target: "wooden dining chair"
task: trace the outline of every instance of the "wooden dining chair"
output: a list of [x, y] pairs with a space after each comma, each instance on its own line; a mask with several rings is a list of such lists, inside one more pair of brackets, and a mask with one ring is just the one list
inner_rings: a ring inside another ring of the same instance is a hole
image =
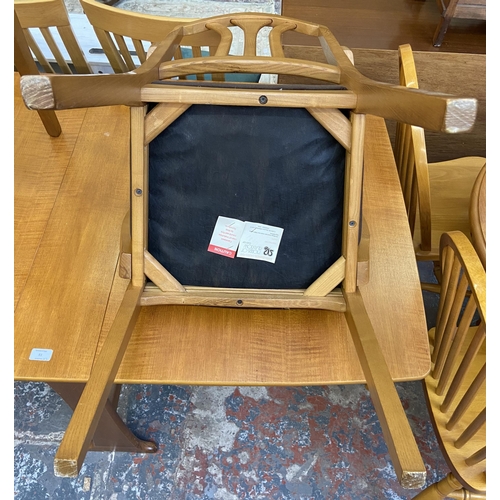
[[[41, 71], [49, 73], [61, 72], [67, 74], [77, 73], [82, 74], [88, 74], [93, 72], [84, 55], [78, 43], [70, 23], [66, 6], [63, 0], [14, 0], [14, 8], [28, 44]], [[46, 43], [45, 49], [52, 55], [46, 57], [42, 46], [37, 43], [32, 33], [38, 29]], [[55, 28], [55, 32], [50, 29]], [[54, 36], [56, 31], [58, 36]]]
[[[442, 233], [454, 230], [460, 230], [470, 238], [469, 207], [471, 194], [474, 183], [479, 172], [486, 162], [484, 157], [471, 156], [428, 164], [424, 128], [398, 121], [396, 130], [395, 149], [395, 157], [408, 216], [410, 228], [413, 237], [416, 257], [417, 261], [430, 261], [434, 263], [435, 274], [439, 282], [440, 277], [439, 264], [439, 241]], [[414, 89], [419, 88], [411, 45], [406, 44], [399, 47], [400, 85]], [[439, 284], [422, 282], [422, 289], [439, 293]]]
[[[39, 74], [38, 68], [33, 58], [17, 15], [14, 10], [14, 62], [15, 68], [20, 75], [34, 75]], [[53, 137], [58, 137], [62, 131], [60, 123], [54, 110], [38, 110], [38, 114], [43, 125], [47, 133]]]
[[[145, 62], [148, 50], [151, 45], [164, 39], [167, 34], [178, 25], [193, 22], [193, 18], [177, 18], [144, 14], [130, 11], [111, 6], [95, 0], [79, 0], [87, 17], [93, 28], [114, 72], [121, 73], [132, 71]], [[217, 32], [213, 31], [192, 35], [186, 35], [174, 54], [174, 59], [181, 59], [206, 56], [214, 54], [219, 44], [220, 36]], [[228, 75], [217, 73], [212, 76], [208, 74], [188, 75], [181, 75], [179, 79], [244, 81], [257, 83], [261, 74], [251, 73], [247, 74], [235, 73]]]
[[429, 331], [433, 368], [424, 381], [424, 390], [431, 419], [441, 449], [451, 471], [445, 478], [431, 485], [415, 497], [415, 500], [437, 500], [445, 498], [461, 499], [466, 498], [486, 498], [486, 273], [477, 254], [468, 238], [460, 231], [442, 234], [440, 245], [443, 277], [436, 326]]
[[[30, 109], [60, 109], [123, 104], [131, 108], [130, 214], [123, 229], [122, 250], [130, 256], [123, 272], [129, 273], [129, 285], [112, 326], [104, 342], [55, 458], [56, 475], [77, 476], [142, 306], [179, 305], [264, 309], [279, 316], [281, 309], [329, 310], [341, 314], [342, 324], [347, 325], [368, 385], [398, 478], [405, 488], [419, 488], [425, 483], [425, 468], [373, 327], [376, 313], [368, 314], [358, 284], [369, 279], [370, 232], [361, 214], [365, 120], [368, 113], [446, 132], [468, 131], [475, 119], [477, 102], [374, 81], [360, 74], [330, 31], [321, 25], [275, 15], [246, 13], [220, 16], [175, 26], [135, 71], [115, 75], [22, 77], [21, 86], [24, 101]], [[324, 86], [293, 86], [216, 82], [188, 82], [172, 78], [195, 74], [223, 74], [236, 72], [289, 74], [323, 80]], [[293, 30], [321, 42], [328, 64], [284, 57], [282, 34]], [[210, 56], [176, 60], [172, 57], [186, 37], [215, 36], [220, 42]], [[246, 42], [242, 56], [228, 55], [234, 25], [243, 28]], [[256, 55], [255, 38], [266, 27], [271, 56]], [[220, 216], [233, 218], [219, 221]]]
[[465, 19], [486, 20], [486, 0], [438, 0], [437, 4], [441, 12], [440, 11], [441, 16], [433, 38], [433, 45], [436, 47], [440, 47], [444, 39], [446, 33], [453, 19]]

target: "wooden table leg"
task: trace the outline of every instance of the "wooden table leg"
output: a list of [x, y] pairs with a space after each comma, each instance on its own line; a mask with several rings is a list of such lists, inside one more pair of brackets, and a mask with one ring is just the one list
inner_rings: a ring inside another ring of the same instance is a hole
[[[157, 446], [154, 442], [142, 440], [136, 437], [123, 421], [116, 411], [116, 404], [118, 401], [119, 390], [115, 395], [110, 397], [106, 403], [105, 407], [93, 437], [90, 449], [93, 451], [114, 451], [140, 453], [153, 453], [157, 451]], [[73, 411], [74, 410], [86, 385], [82, 383], [62, 383], [52, 382], [47, 384], [57, 392]]]

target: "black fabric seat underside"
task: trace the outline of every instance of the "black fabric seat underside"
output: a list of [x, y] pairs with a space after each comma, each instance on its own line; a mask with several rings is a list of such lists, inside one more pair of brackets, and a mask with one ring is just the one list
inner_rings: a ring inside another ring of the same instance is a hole
[[[182, 285], [242, 288], [306, 288], [341, 256], [345, 150], [304, 108], [285, 108], [193, 105], [150, 143], [149, 166], [149, 225], [148, 250]], [[218, 215], [284, 228], [283, 235], [275, 263], [239, 258], [230, 259], [207, 251]]]

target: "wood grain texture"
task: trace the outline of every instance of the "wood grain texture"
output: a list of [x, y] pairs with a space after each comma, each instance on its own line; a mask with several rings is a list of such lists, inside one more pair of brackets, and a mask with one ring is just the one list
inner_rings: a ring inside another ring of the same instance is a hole
[[[365, 378], [342, 313], [305, 310], [261, 310], [184, 306], [149, 306], [143, 308], [116, 379], [116, 383], [183, 383], [207, 385], [291, 385], [364, 382]], [[399, 185], [383, 120], [367, 116], [365, 163], [365, 188], [362, 211], [370, 227], [370, 280], [360, 288], [382, 349], [386, 353], [391, 376], [396, 380], [419, 379], [426, 375], [430, 367], [422, 297]], [[116, 278], [100, 341], [105, 339], [108, 326], [127, 284], [126, 280]], [[381, 314], [389, 305], [391, 313]]]
[[384, 356], [363, 303], [363, 299], [357, 290], [355, 293], [344, 293], [347, 306], [346, 319], [367, 381], [367, 385], [381, 426], [398, 479], [404, 488], [419, 488], [424, 486], [426, 478], [426, 470], [410, 426], [393, 382]]
[[[486, 54], [486, 22], [474, 20], [456, 20], [449, 29], [442, 47], [438, 48], [433, 46], [433, 36], [440, 17], [440, 9], [435, 1], [407, 0], [353, 0], [349, 2], [342, 0], [316, 0], [308, 2], [301, 0], [283, 0], [282, 7], [283, 15], [320, 23], [325, 25], [335, 33], [341, 43], [352, 48], [363, 48], [396, 50], [399, 45], [409, 42], [416, 50], [437, 53], [441, 51], [457, 53]], [[284, 44], [294, 44], [311, 45], [315, 43], [313, 39], [293, 33], [286, 33], [284, 40]]]
[[[15, 378], [21, 380], [86, 381], [92, 365], [118, 257], [121, 224], [127, 209], [129, 149], [128, 109], [120, 107], [69, 112], [68, 119], [78, 119], [80, 124], [76, 141], [63, 135], [48, 149], [46, 158], [40, 157], [44, 142], [40, 135], [28, 129], [18, 135], [25, 140], [16, 147], [16, 207], [32, 203], [27, 211], [18, 208], [18, 228], [15, 234], [16, 256], [25, 254], [24, 258], [18, 261], [19, 270], [27, 278], [15, 311]], [[54, 349], [52, 360], [44, 363], [28, 360], [33, 348]], [[25, 253], [24, 243], [31, 240], [30, 256]], [[27, 257], [32, 259], [31, 269], [23, 267]], [[38, 161], [45, 170], [33, 173]], [[23, 127], [24, 120], [19, 120], [15, 127]]]
[[[87, 381], [101, 330], [98, 348], [105, 339], [129, 281], [116, 277], [122, 221], [128, 208], [128, 190], [129, 138], [127, 109], [106, 107], [89, 110], [70, 165], [28, 281], [29, 292], [20, 303], [21, 312], [16, 311], [15, 377], [22, 380]], [[151, 306], [142, 309], [115, 381], [119, 383], [164, 383], [282, 385], [353, 383], [365, 381], [343, 314], [325, 311], [290, 310], [271, 311], [181, 306]], [[383, 120], [368, 116], [366, 120], [365, 169], [363, 214], [370, 228], [370, 280], [359, 288], [394, 380], [419, 380], [427, 374], [430, 363], [423, 305], [408, 227], [389, 141]], [[32, 347], [39, 347], [40, 338], [56, 354], [50, 363], [36, 363], [26, 360]], [[76, 234], [74, 224], [79, 225], [87, 219], [88, 233]], [[24, 148], [35, 149], [29, 141]], [[96, 164], [95, 157], [100, 157], [104, 160]], [[40, 294], [40, 289], [51, 292]], [[90, 220], [84, 216], [90, 211]]]
[[139, 301], [143, 287], [137, 287], [129, 286], [126, 291], [103, 347], [97, 357], [89, 378], [73, 413], [54, 460], [54, 471], [56, 476], [67, 477], [77, 477], [84, 459], [113, 385], [116, 374], [139, 313], [140, 308]]
[[36, 113], [27, 109], [23, 104], [19, 89], [19, 73], [14, 73], [14, 244], [15, 248], [14, 271], [14, 307], [15, 309], [21, 296], [33, 263], [35, 259], [50, 215], [55, 203], [80, 131], [87, 110], [83, 109], [58, 112], [58, 118], [64, 130], [62, 135], [56, 140], [48, 136]]
[[[437, 91], [453, 95], [475, 97], [478, 102], [478, 110], [475, 124], [471, 131], [464, 134], [446, 134], [426, 130], [425, 134], [427, 146], [428, 161], [435, 162], [447, 160], [454, 157], [473, 156], [486, 156], [486, 54], [468, 54], [440, 52], [419, 52], [412, 46], [420, 88], [432, 91]], [[361, 73], [375, 80], [395, 84], [399, 83], [398, 57], [397, 46], [396, 50], [353, 48], [355, 65]], [[294, 46], [284, 45], [285, 56], [305, 59], [309, 58], [323, 62], [327, 62], [320, 47]], [[395, 141], [396, 122], [388, 120], [387, 125], [392, 145]], [[280, 76], [280, 83], [305, 83], [305, 81], [288, 76]]]

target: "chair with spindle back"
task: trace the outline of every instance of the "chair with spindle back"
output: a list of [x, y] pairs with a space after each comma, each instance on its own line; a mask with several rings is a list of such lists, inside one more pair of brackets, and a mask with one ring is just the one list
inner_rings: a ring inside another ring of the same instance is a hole
[[[428, 164], [424, 129], [419, 127], [398, 121], [396, 130], [395, 149], [395, 157], [415, 248], [416, 260], [421, 261], [433, 261], [436, 273], [439, 282], [439, 241], [442, 233], [455, 230], [461, 231], [470, 238], [471, 232], [469, 218], [469, 206], [472, 189], [477, 175], [486, 162], [484, 157], [464, 157]], [[418, 89], [418, 84], [416, 69], [411, 46], [406, 44], [399, 47], [400, 84], [409, 88]], [[422, 289], [439, 292], [439, 285], [422, 282]]]
[[[93, 73], [77, 41], [70, 23], [66, 6], [63, 0], [14, 0], [15, 11], [29, 46], [40, 66], [40, 70], [49, 73], [61, 72], [67, 74], [75, 73], [82, 74]], [[36, 29], [40, 31], [52, 56], [45, 57], [44, 52], [35, 39], [31, 31]], [[55, 28], [64, 46], [59, 45], [50, 28]], [[69, 59], [64, 55], [64, 50], [68, 53]]]
[[444, 233], [441, 238], [440, 249], [443, 277], [436, 326], [429, 331], [432, 353], [433, 368], [425, 380], [424, 387], [430, 415], [443, 454], [452, 472], [440, 481], [431, 485], [414, 498], [420, 500], [436, 500], [444, 498], [486, 498], [486, 274], [476, 251], [462, 232]]
[[[193, 22], [193, 19], [151, 15], [129, 11], [112, 6], [106, 5], [96, 0], [79, 0], [87, 17], [93, 28], [114, 72], [121, 73], [134, 70], [146, 60], [148, 49], [151, 45], [164, 39], [167, 34], [178, 25]], [[186, 36], [174, 53], [174, 59], [181, 59], [206, 56], [213, 54], [219, 45], [220, 37], [216, 30], [204, 33]], [[259, 82], [260, 74], [241, 74], [235, 73], [228, 75], [217, 73], [212, 76], [207, 74], [189, 75], [181, 75], [179, 79], [215, 80]], [[208, 51], [201, 48], [207, 47]]]
[[[425, 481], [425, 469], [372, 324], [379, 310], [368, 314], [358, 284], [369, 278], [366, 273], [369, 256], [369, 229], [362, 222], [362, 195], [365, 119], [367, 113], [390, 119], [401, 118], [429, 129], [457, 132], [471, 128], [477, 111], [475, 102], [373, 81], [359, 73], [331, 32], [324, 26], [280, 16], [250, 13], [219, 16], [174, 27], [134, 72], [84, 77], [48, 75], [36, 80], [25, 76], [20, 83], [25, 103], [32, 109], [59, 109], [123, 104], [131, 108], [130, 216], [122, 233], [130, 259], [124, 267], [131, 281], [56, 455], [56, 474], [77, 476], [141, 307], [152, 305], [181, 305], [263, 309], [276, 318], [286, 309], [332, 310], [349, 330], [377, 412], [399, 480], [407, 488], [421, 487]], [[184, 82], [173, 78], [199, 74], [238, 73], [288, 74], [320, 79], [325, 85], [304, 87], [220, 82]], [[247, 258], [224, 258], [237, 248], [208, 248], [218, 215], [234, 218], [233, 228], [214, 232], [234, 242], [234, 226], [250, 227], [262, 221], [257, 229], [275, 246], [253, 243], [251, 234], [243, 249]], [[321, 41], [328, 64], [287, 58], [283, 54], [282, 34], [293, 30]], [[198, 36], [220, 40], [210, 56], [176, 60], [172, 57], [184, 39]], [[246, 44], [241, 55], [229, 55], [234, 25], [243, 28]], [[255, 40], [260, 30], [266, 27], [271, 56], [257, 56]], [[263, 346], [261, 356], [269, 356], [270, 366], [274, 355]], [[304, 363], [309, 363], [310, 352], [303, 351]], [[275, 236], [285, 227], [278, 247]], [[196, 335], [207, 335], [204, 324]], [[417, 113], [425, 107], [430, 113]]]

